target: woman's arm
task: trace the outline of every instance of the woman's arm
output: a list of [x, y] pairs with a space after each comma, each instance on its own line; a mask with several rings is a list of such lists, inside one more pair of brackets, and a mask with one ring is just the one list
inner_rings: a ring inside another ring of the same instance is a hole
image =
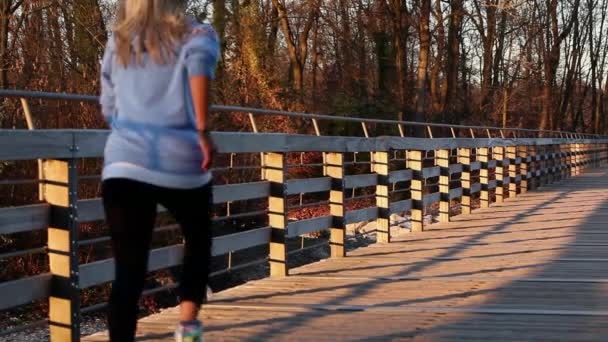
[[205, 171], [209, 170], [214, 153], [212, 143], [208, 133], [208, 118], [209, 96], [209, 85], [210, 81], [208, 77], [204, 76], [192, 76], [189, 80], [194, 109], [196, 118], [197, 130], [199, 131], [200, 143], [202, 151], [204, 155], [204, 160], [201, 168]]
[[112, 40], [110, 40], [105, 50], [102, 61], [100, 82], [101, 80], [101, 87], [100, 102], [102, 113], [107, 124], [110, 125], [116, 114], [114, 85], [111, 79], [113, 58], [112, 44]]

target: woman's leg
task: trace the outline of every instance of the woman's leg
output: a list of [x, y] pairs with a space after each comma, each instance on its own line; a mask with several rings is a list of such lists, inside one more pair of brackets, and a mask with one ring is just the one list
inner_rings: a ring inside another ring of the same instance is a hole
[[180, 294], [181, 308], [180, 321], [194, 321], [204, 297], [208, 280], [209, 266], [211, 255], [211, 244], [212, 240], [211, 225], [211, 218], [212, 198], [211, 185], [207, 185], [196, 189], [181, 190], [177, 189], [164, 189], [160, 199], [161, 204], [165, 206], [181, 226], [185, 241], [184, 259], [179, 290]]
[[103, 182], [103, 200], [107, 223], [111, 231], [112, 245], [116, 263], [115, 270], [115, 279], [113, 283], [109, 303], [108, 322], [111, 341], [133, 341], [137, 324], [138, 302], [143, 289], [147, 266], [150, 242], [154, 225], [156, 213], [155, 187], [144, 183], [123, 179], [111, 179]]

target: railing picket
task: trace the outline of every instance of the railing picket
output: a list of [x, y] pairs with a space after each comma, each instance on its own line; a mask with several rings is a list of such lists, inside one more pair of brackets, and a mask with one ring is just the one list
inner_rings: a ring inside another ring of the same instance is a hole
[[508, 166], [505, 162], [505, 154], [504, 152], [505, 148], [501, 146], [493, 147], [493, 159], [496, 160], [495, 177], [496, 181], [495, 198], [496, 203], [503, 203], [504, 199], [508, 197], [508, 193], [505, 193], [505, 185], [507, 185], [506, 179], [507, 179], [505, 170]]
[[389, 158], [390, 152], [385, 151], [373, 152], [374, 167], [378, 180], [376, 187], [376, 206], [378, 207], [377, 230], [377, 241], [383, 243], [390, 243], [391, 239], [390, 230], [390, 201], [389, 162]]
[[264, 180], [270, 182], [270, 194], [268, 200], [268, 208], [269, 224], [271, 228], [271, 237], [269, 249], [270, 275], [273, 277], [284, 277], [288, 275], [287, 257], [286, 232], [288, 227], [287, 210], [286, 186], [287, 168], [286, 153], [264, 153], [263, 160], [263, 168]]
[[412, 232], [419, 232], [424, 230], [424, 204], [423, 199], [424, 193], [423, 163], [425, 153], [422, 151], [408, 151], [408, 167], [413, 170], [413, 178], [411, 181], [411, 189], [412, 207], [411, 211], [412, 227]]
[[78, 199], [77, 172], [76, 160], [44, 160], [45, 178], [46, 183], [44, 197], [51, 206], [48, 233], [48, 253], [50, 269], [52, 276], [49, 300], [49, 324], [51, 341], [78, 341], [80, 336], [79, 322], [80, 309], [79, 274], [78, 269], [79, 261], [77, 240], [78, 236], [78, 226], [77, 203]]
[[461, 206], [462, 214], [470, 214], [472, 211], [472, 173], [471, 166], [472, 162], [471, 149], [467, 148], [460, 148], [458, 151], [458, 162], [463, 165], [463, 171], [461, 175], [461, 185], [463, 189], [463, 194], [461, 198]]
[[480, 204], [481, 208], [486, 208], [490, 206], [490, 171], [489, 148], [478, 148], [477, 155], [478, 161], [481, 162], [480, 177], [481, 188], [480, 197]]
[[440, 202], [439, 213], [439, 222], [450, 222], [450, 177], [451, 179], [450, 170], [450, 150], [437, 150], [435, 158], [435, 164], [441, 168], [441, 172], [439, 178], [439, 189], [441, 198]]
[[521, 178], [520, 185], [520, 193], [523, 194], [527, 193], [529, 188], [529, 156], [528, 152], [529, 146], [525, 145], [521, 145], [517, 147], [518, 151], [518, 155], [521, 161], [519, 173]]
[[508, 146], [506, 149], [506, 156], [509, 161], [508, 170], [509, 183], [508, 186], [508, 198], [514, 198], [517, 196], [517, 192], [520, 187], [521, 183], [521, 178], [518, 174], [518, 170], [520, 166], [521, 161], [517, 154], [518, 149], [517, 146]]
[[330, 244], [331, 256], [340, 258], [346, 256], [345, 247], [345, 177], [345, 173], [344, 154], [340, 153], [327, 153], [326, 156], [325, 172], [331, 179], [330, 202], [330, 214], [332, 217], [332, 224], [330, 230]]

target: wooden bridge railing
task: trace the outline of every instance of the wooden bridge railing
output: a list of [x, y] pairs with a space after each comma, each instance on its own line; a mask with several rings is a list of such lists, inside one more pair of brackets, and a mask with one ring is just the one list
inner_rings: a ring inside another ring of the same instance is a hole
[[[390, 214], [411, 212], [413, 231], [424, 231], [424, 210], [432, 205], [439, 205], [440, 221], [447, 222], [454, 213], [450, 203], [457, 201], [461, 202], [462, 214], [470, 214], [475, 197], [485, 207], [547, 184], [580, 174], [584, 169], [605, 164], [608, 160], [608, 139], [529, 138], [515, 139], [489, 138], [437, 138], [433, 139], [390, 137], [367, 138], [277, 134], [231, 133], [214, 133], [213, 137], [220, 153], [261, 153], [263, 180], [259, 182], [214, 186], [214, 204], [267, 198], [268, 227], [215, 237], [212, 254], [216, 256], [265, 244], [269, 245], [270, 274], [276, 278], [289, 275], [287, 239], [309, 233], [330, 230], [329, 242], [332, 257], [345, 257], [345, 225], [365, 221], [377, 221], [377, 240], [390, 243]], [[77, 187], [83, 176], [78, 173], [79, 163], [85, 158], [101, 158], [108, 131], [96, 130], [0, 130], [0, 161], [42, 160], [44, 177], [41, 181], [44, 203], [29, 206], [0, 208], [0, 235], [46, 230], [49, 234], [46, 249], [37, 250], [48, 254], [50, 272], [0, 283], [0, 311], [49, 298], [49, 323], [52, 341], [78, 341], [80, 336], [79, 323], [82, 311], [80, 305], [80, 290], [112, 281], [114, 264], [112, 259], [80, 264], [78, 250], [85, 242], [79, 239], [79, 224], [103, 220], [103, 212], [100, 199], [80, 199]], [[302, 220], [289, 220], [289, 195], [328, 192], [329, 202], [329, 215]], [[323, 177], [300, 179], [289, 179], [288, 154], [298, 152], [324, 152]], [[150, 250], [149, 270], [154, 271], [179, 265], [183, 249], [181, 244]], [[375, 206], [356, 210], [346, 210], [351, 189], [375, 186]], [[349, 173], [350, 156], [354, 153], [370, 153], [371, 173]], [[0, 259], [20, 255], [12, 252], [0, 255]], [[109, 240], [101, 237], [97, 242]]]

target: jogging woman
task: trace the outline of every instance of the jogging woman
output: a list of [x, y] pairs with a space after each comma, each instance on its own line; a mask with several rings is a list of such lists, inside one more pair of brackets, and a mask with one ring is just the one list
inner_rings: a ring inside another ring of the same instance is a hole
[[207, 115], [209, 86], [219, 54], [219, 41], [212, 26], [199, 24], [185, 15], [186, 0], [121, 0], [119, 4], [119, 13], [102, 61], [101, 84], [101, 103], [103, 115], [112, 129], [105, 148], [105, 158], [102, 176], [102, 194], [107, 223], [110, 228], [116, 267], [109, 304], [108, 322], [111, 341], [133, 341], [136, 330], [139, 299], [143, 289], [156, 214], [157, 204], [164, 205], [181, 226], [185, 241], [182, 275], [179, 285], [180, 321], [176, 331], [177, 341], [202, 341], [202, 324], [196, 318], [203, 299], [208, 278], [211, 243], [210, 210], [212, 204], [209, 167], [212, 157], [212, 144], [208, 134]]

